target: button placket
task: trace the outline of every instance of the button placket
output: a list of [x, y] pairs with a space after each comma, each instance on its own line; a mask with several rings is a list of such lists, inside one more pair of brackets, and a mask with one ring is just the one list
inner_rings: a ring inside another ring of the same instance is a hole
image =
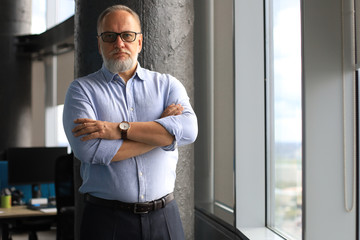
[[138, 157], [136, 157], [138, 169], [138, 173], [139, 191], [139, 200], [143, 202], [146, 198], [146, 181], [144, 172], [143, 168], [142, 159], [139, 155]]
[[[128, 112], [129, 122], [136, 122], [137, 118], [135, 108], [134, 94], [133, 92], [135, 91], [134, 87], [135, 81], [132, 79], [130, 79], [127, 84], [126, 86], [126, 90], [127, 102]], [[141, 202], [143, 202], [146, 198], [146, 183], [144, 171], [144, 167], [142, 163], [142, 159], [141, 156], [137, 156], [138, 157], [135, 157], [136, 161], [138, 174], [139, 190], [138, 197]]]
[[136, 118], [134, 108], [134, 96], [133, 92], [134, 90], [134, 86], [133, 88], [134, 83], [133, 79], [130, 79], [126, 87], [127, 105], [127, 110], [130, 122], [132, 121], [136, 121]]

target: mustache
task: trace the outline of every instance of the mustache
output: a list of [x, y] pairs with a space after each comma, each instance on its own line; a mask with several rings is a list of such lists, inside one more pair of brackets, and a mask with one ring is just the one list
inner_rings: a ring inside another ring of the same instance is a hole
[[126, 50], [127, 49], [122, 50], [118, 48], [116, 48], [109, 53], [112, 55], [118, 53], [125, 53], [129, 55], [131, 55], [130, 51]]

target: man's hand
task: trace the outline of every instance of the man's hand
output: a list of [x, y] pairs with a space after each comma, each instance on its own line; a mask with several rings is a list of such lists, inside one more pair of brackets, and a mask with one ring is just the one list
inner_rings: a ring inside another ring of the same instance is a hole
[[[121, 139], [121, 133], [119, 129], [119, 123], [95, 120], [84, 118], [79, 118], [74, 121], [75, 124], [78, 124], [72, 131], [75, 137], [83, 136], [80, 140], [85, 141], [98, 138], [103, 139], [113, 140], [117, 139]], [[179, 104], [170, 104], [164, 111], [161, 115], [161, 119], [168, 116], [172, 116], [181, 115], [184, 108]]]
[[181, 115], [183, 110], [185, 109], [179, 104], [172, 104], [168, 106], [164, 111], [161, 116], [161, 118], [167, 117], [168, 116], [172, 116]]
[[83, 136], [80, 140], [85, 141], [97, 138], [113, 140], [117, 139], [121, 139], [121, 135], [120, 131], [118, 127], [119, 123], [115, 123], [111, 122], [95, 120], [84, 118], [80, 118], [82, 119], [77, 119], [73, 122], [77, 124], [78, 124], [72, 131], [75, 137]]

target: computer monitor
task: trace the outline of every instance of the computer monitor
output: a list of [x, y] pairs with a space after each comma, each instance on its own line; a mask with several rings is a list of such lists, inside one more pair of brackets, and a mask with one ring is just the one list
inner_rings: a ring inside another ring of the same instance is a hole
[[6, 154], [6, 158], [8, 161], [8, 185], [13, 185], [32, 184], [32, 192], [33, 198], [41, 197], [40, 184], [47, 183], [53, 183], [55, 180], [55, 163], [57, 158], [63, 155], [67, 155], [67, 147], [16, 147], [7, 149]]

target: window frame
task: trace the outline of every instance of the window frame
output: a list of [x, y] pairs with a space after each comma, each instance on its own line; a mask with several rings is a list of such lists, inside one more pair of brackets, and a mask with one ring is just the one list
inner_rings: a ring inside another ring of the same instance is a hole
[[[276, 94], [275, 86], [276, 82], [274, 57], [276, 54], [274, 48], [275, 44], [276, 44], [274, 39], [277, 38], [273, 35], [274, 27], [274, 0], [265, 0], [264, 3], [265, 8], [264, 12], [265, 26], [265, 53], [266, 85], [266, 136], [266, 171], [267, 175], [266, 179], [267, 199], [266, 203], [267, 213], [266, 211], [267, 220], [266, 218], [267, 227], [281, 236], [292, 239], [288, 234], [283, 231], [285, 229], [280, 229], [276, 227], [275, 214], [276, 216], [276, 208], [273, 203], [278, 199], [275, 192], [276, 188], [276, 173], [277, 175], [276, 166], [277, 166], [276, 159], [276, 141], [275, 136], [277, 131], [276, 128], [276, 108], [275, 104]], [[299, 0], [299, 16], [301, 17], [301, 0]], [[300, 93], [300, 99], [299, 104], [302, 109], [302, 93]], [[301, 64], [301, 58], [299, 64], [300, 70], [300, 74], [302, 74]], [[301, 129], [303, 126], [301, 114], [300, 119]], [[298, 30], [301, 32], [301, 18], [299, 23], [300, 23]], [[302, 81], [302, 76], [300, 75], [298, 80]], [[303, 160], [301, 156], [301, 169], [302, 167]], [[300, 47], [301, 52], [301, 39], [299, 39]], [[301, 181], [301, 187], [303, 187], [302, 180]], [[299, 51], [299, 56], [301, 57], [301, 53]], [[302, 144], [302, 135], [300, 144]], [[301, 88], [299, 92], [303, 92]], [[302, 193], [300, 197], [302, 198]], [[301, 233], [302, 235], [302, 228]]]
[[[263, 0], [255, 0], [253, 1], [234, 1], [234, 31], [235, 37], [234, 41], [235, 57], [235, 151], [235, 178], [236, 212], [236, 227], [241, 231], [248, 231], [249, 228], [264, 228], [266, 223], [266, 214], [265, 160], [265, 100], [265, 72], [258, 69], [265, 69], [264, 57], [264, 11]], [[261, 174], [253, 174], [256, 172]]]
[[[303, 161], [303, 218], [302, 239], [355, 239], [359, 223], [356, 219], [358, 214], [358, 209], [347, 214], [344, 208], [344, 198], [342, 156], [342, 130], [341, 117], [342, 113], [341, 100], [342, 93], [341, 80], [341, 22], [341, 12], [339, 8], [340, 0], [329, 2], [325, 0], [314, 1], [308, 0], [301, 0], [302, 75], [303, 141], [302, 155]], [[265, 171], [265, 147], [261, 141], [257, 143], [252, 139], [256, 136], [260, 139], [266, 139], [265, 129], [262, 133], [257, 128], [265, 128], [258, 121], [247, 104], [253, 106], [260, 101], [255, 95], [263, 100], [264, 90], [259, 82], [264, 81], [259, 74], [262, 64], [265, 60], [262, 45], [256, 42], [260, 39], [265, 41], [262, 34], [264, 19], [263, 0], [256, 1], [235, 1], [235, 50], [236, 132], [236, 227], [250, 239], [270, 239], [267, 234], [272, 231], [266, 228], [266, 210], [262, 213], [257, 208], [264, 209], [266, 197], [258, 199], [253, 196], [266, 192], [265, 181], [259, 181], [246, 172], [260, 172]], [[257, 144], [259, 150], [254, 156], [243, 144], [251, 149]], [[254, 109], [260, 117], [259, 108], [266, 107], [261, 104]], [[339, 137], [333, 138], [328, 137], [329, 131]], [[273, 232], [272, 239], [281, 238]], [[257, 129], [254, 134], [249, 133], [249, 129]], [[255, 201], [251, 202], [248, 195], [251, 195]], [[251, 182], [251, 186], [245, 185]], [[345, 36], [350, 33], [344, 32]]]

